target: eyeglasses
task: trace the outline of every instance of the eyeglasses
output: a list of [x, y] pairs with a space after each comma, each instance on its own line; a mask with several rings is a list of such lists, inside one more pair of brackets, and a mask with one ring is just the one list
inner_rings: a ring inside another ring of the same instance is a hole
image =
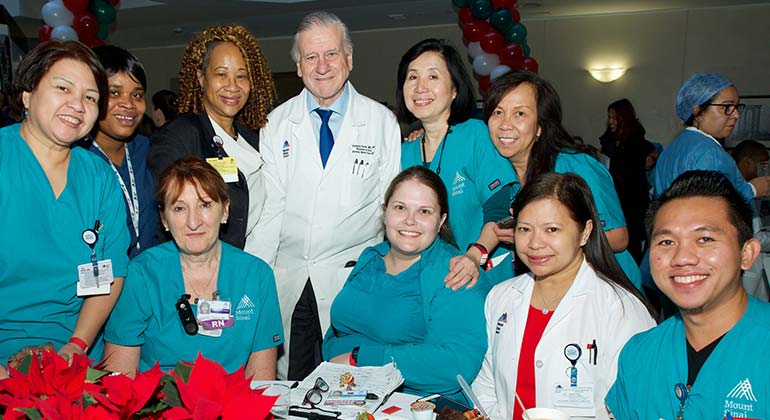
[[320, 377], [319, 376], [316, 380], [314, 385], [305, 395], [302, 405], [309, 405], [314, 407], [322, 402], [323, 397], [322, 393], [329, 391], [329, 386], [325, 380]]
[[704, 107], [711, 107], [709, 106], [718, 107], [722, 107], [724, 114], [728, 116], [733, 114], [737, 109], [740, 114], [745, 110], [746, 104], [739, 103], [737, 104], [708, 104]]

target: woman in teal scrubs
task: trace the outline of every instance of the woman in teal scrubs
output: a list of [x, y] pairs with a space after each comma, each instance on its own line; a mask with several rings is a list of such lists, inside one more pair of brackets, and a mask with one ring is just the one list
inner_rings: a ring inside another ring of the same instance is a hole
[[19, 65], [13, 85], [14, 100], [25, 112], [24, 122], [0, 129], [0, 233], [0, 294], [3, 298], [3, 308], [0, 312], [0, 378], [5, 374], [4, 366], [9, 357], [25, 346], [38, 346], [50, 341], [65, 358], [88, 352], [92, 358], [101, 357], [101, 347], [97, 336], [121, 292], [127, 264], [128, 233], [125, 224], [126, 216], [121, 192], [113, 173], [105, 162], [84, 149], [70, 147], [75, 141], [87, 135], [105, 107], [107, 98], [107, 80], [105, 72], [93, 52], [78, 42], [52, 41], [40, 44], [27, 54]]
[[[518, 178], [490, 200], [501, 216], [508, 214], [511, 203], [522, 186], [545, 172], [574, 173], [582, 177], [590, 187], [599, 215], [601, 225], [618, 262], [630, 280], [637, 288], [641, 288], [641, 275], [638, 266], [626, 249], [628, 241], [628, 231], [611, 176], [608, 171], [585, 146], [576, 144], [562, 124], [561, 106], [559, 96], [549, 82], [528, 71], [516, 71], [501, 76], [493, 83], [484, 106], [484, 112], [489, 128], [489, 134], [498, 152], [508, 159]], [[487, 224], [482, 235], [486, 240], [493, 241], [500, 239], [513, 242], [513, 230]]]
[[420, 121], [425, 132], [418, 140], [402, 144], [402, 169], [421, 165], [438, 174], [448, 190], [451, 213], [449, 222], [460, 249], [468, 252], [451, 260], [450, 271], [446, 278], [448, 286], [457, 288], [471, 279], [474, 285], [480, 266], [485, 267], [490, 280], [498, 282], [513, 276], [509, 249], [502, 247], [496, 248], [497, 242], [485, 242], [479, 235], [485, 221], [490, 221], [484, 210], [486, 201], [505, 185], [515, 180], [515, 175], [510, 165], [495, 149], [490, 140], [486, 126], [481, 120], [470, 119], [475, 108], [471, 80], [466, 71], [459, 54], [448, 40], [426, 39], [411, 47], [403, 56], [399, 65], [397, 96], [399, 119], [406, 122]]
[[161, 210], [161, 220], [174, 239], [143, 252], [131, 261], [124, 291], [111, 316], [105, 330], [105, 363], [108, 370], [130, 374], [150, 369], [158, 360], [162, 370], [169, 371], [180, 360], [193, 361], [198, 353], [221, 364], [230, 373], [245, 365], [245, 376], [263, 380], [275, 379], [277, 347], [284, 341], [275, 283], [272, 271], [263, 261], [218, 239], [220, 226], [226, 223], [229, 215], [229, 199], [223, 178], [214, 168], [200, 158], [188, 157], [176, 161], [163, 172], [158, 181], [157, 199]]
[[384, 218], [387, 241], [364, 250], [355, 267], [331, 306], [331, 326], [323, 342], [323, 356], [333, 362], [364, 366], [380, 366], [394, 361], [404, 376], [404, 392], [419, 395], [439, 394], [463, 399], [456, 377], [459, 373], [470, 382], [479, 371], [486, 347], [483, 308], [488, 285], [482, 272], [480, 284], [473, 288], [454, 291], [446, 288], [443, 280], [448, 270], [449, 261], [460, 253], [453, 245], [452, 235], [446, 222], [448, 210], [447, 193], [442, 181], [434, 172], [417, 165], [406, 170], [395, 177], [386, 193]]

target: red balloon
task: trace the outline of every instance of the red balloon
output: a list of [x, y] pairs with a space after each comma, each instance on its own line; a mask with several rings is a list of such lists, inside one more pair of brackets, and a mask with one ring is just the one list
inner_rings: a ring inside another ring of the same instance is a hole
[[478, 84], [480, 92], [485, 96], [487, 92], [491, 86], [491, 80], [489, 76], [482, 76], [478, 78]]
[[39, 38], [39, 42], [43, 42], [47, 41], [51, 39], [51, 33], [53, 29], [54, 28], [49, 25], [45, 24], [44, 23], [39, 30], [38, 36]]
[[84, 11], [88, 8], [89, 4], [89, 0], [63, 0], [63, 3], [66, 8], [70, 10], [73, 14], [77, 14]]
[[458, 11], [458, 16], [459, 20], [462, 24], [471, 22], [475, 20], [476, 20], [472, 15], [470, 9], [471, 8], [465, 7], [464, 8], [460, 8]]
[[500, 60], [501, 64], [507, 65], [513, 69], [517, 69], [522, 67], [524, 63], [523, 61], [524, 59], [523, 50], [520, 44], [514, 43], [509, 43], [498, 53]]
[[72, 25], [81, 40], [89, 40], [97, 38], [99, 27], [99, 23], [95, 15], [94, 15], [89, 12], [84, 12], [74, 17]]
[[505, 47], [504, 38], [502, 34], [495, 30], [493, 30], [484, 34], [479, 42], [480, 42], [482, 50], [493, 55]]
[[511, 8], [513, 9], [510, 9], [512, 16], [512, 21], [514, 24], [520, 22], [521, 16], [519, 12], [516, 8]]
[[493, 29], [491, 27], [487, 21], [474, 20], [474, 21], [467, 23], [463, 25], [463, 35], [468, 41], [473, 42], [479, 42], [485, 33], [487, 33]]
[[493, 9], [506, 8], [512, 11], [516, 8], [517, 0], [492, 0]]
[[120, 0], [109, 0], [110, 4], [111, 4], [117, 8], [119, 6]]
[[528, 70], [534, 73], [537, 73], [539, 69], [539, 65], [537, 61], [533, 58], [531, 57], [527, 57], [525, 58], [524, 59], [524, 63], [522, 67], [523, 69]]

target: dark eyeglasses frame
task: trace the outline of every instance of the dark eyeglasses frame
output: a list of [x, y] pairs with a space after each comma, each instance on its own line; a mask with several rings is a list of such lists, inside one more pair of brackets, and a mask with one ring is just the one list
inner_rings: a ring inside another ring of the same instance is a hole
[[[338, 419], [342, 412], [329, 410], [318, 407], [323, 399], [322, 393], [329, 391], [329, 385], [323, 378], [319, 377], [316, 380], [314, 385], [305, 395], [301, 406], [291, 406], [290, 409], [308, 410], [311, 409], [331, 414]], [[310, 406], [310, 408], [302, 407], [306, 405]]]
[[741, 103], [735, 104], [717, 104], [712, 103], [704, 105], [709, 108], [710, 106], [719, 107], [723, 108], [724, 115], [728, 116], [733, 114], [737, 109], [740, 114], [745, 110], [746, 104]]

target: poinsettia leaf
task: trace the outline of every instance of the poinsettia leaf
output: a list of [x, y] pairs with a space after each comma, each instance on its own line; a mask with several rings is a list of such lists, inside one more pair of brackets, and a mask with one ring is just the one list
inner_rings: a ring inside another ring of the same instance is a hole
[[161, 381], [162, 387], [162, 391], [165, 397], [164, 400], [172, 407], [181, 407], [183, 406], [177, 385], [176, 380], [173, 376], [169, 375], [164, 375]]
[[86, 377], [86, 381], [93, 383], [97, 382], [101, 378], [110, 374], [110, 372], [100, 370], [89, 367], [87, 369]]
[[20, 372], [26, 375], [27, 374], [29, 373], [29, 370], [32, 359], [32, 354], [28, 354], [24, 356], [16, 369]]
[[176, 365], [173, 372], [186, 383], [187, 383], [192, 372], [193, 366], [186, 363], [180, 360]]
[[[38, 410], [37, 408], [17, 408], [14, 410], [22, 412], [28, 416], [30, 420], [38, 420], [42, 419], [42, 415], [41, 414]], [[29, 367], [27, 364], [27, 368]]]
[[146, 405], [141, 409], [134, 413], [136, 417], [143, 418], [150, 414], [159, 413], [169, 408], [172, 408], [166, 401], [162, 400], [158, 400], [150, 404]]
[[135, 379], [132, 384], [134, 398], [131, 406], [129, 406], [129, 411], [133, 413], [139, 411], [146, 405], [151, 402], [152, 397], [157, 394], [157, 392], [161, 385], [161, 380], [163, 376], [163, 372], [160, 370], [159, 363], [157, 363], [148, 371], [137, 374]]
[[176, 407], [169, 410], [163, 412], [163, 419], [174, 420], [187, 420], [192, 419], [192, 415], [186, 408], [182, 407]]
[[218, 403], [214, 401], [203, 399], [198, 399], [195, 405], [192, 413], [193, 415], [193, 420], [216, 420], [220, 418], [221, 412], [222, 407]]

